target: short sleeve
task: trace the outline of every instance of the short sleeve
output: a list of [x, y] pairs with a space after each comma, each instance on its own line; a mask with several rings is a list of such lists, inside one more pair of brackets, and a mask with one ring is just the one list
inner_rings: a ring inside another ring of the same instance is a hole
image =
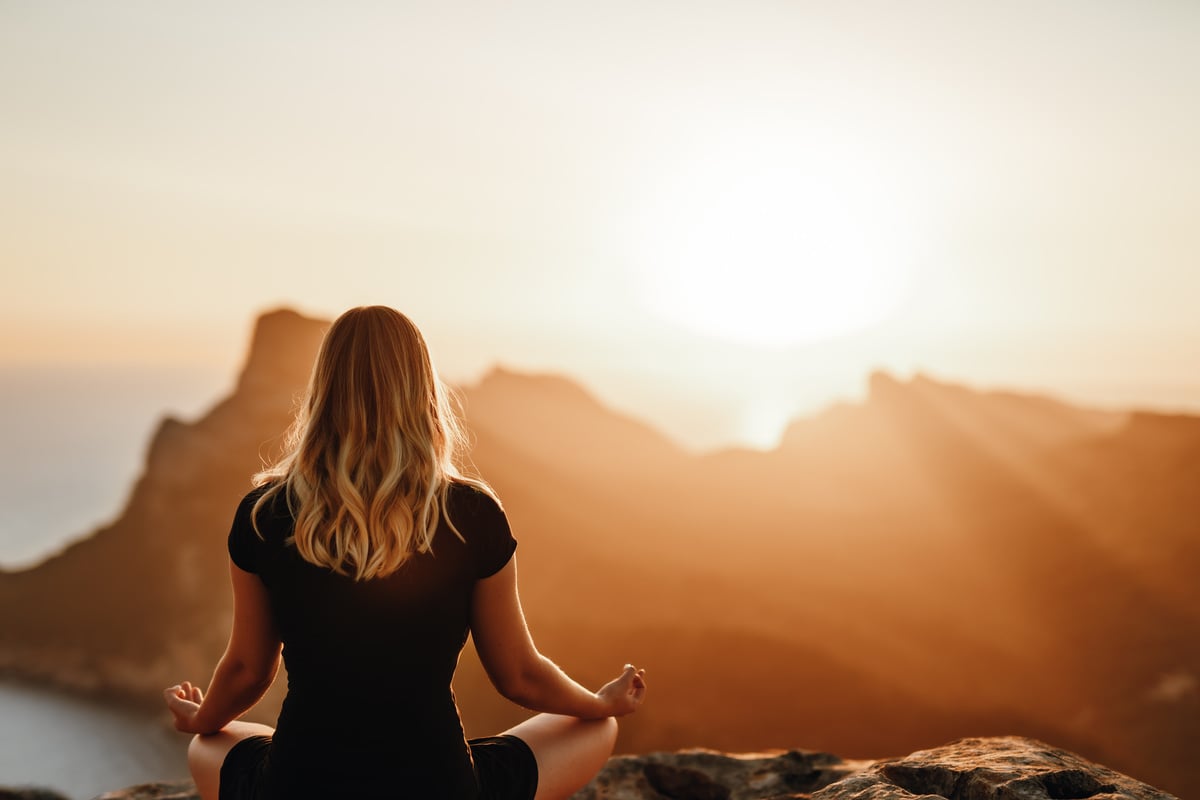
[[504, 567], [513, 556], [517, 543], [511, 532], [505, 512], [493, 497], [472, 487], [467, 489], [470, 495], [462, 521], [454, 520], [469, 546], [473, 571], [477, 579], [489, 577]]
[[230, 557], [234, 564], [245, 572], [255, 573], [259, 572], [259, 554], [261, 550], [262, 541], [254, 529], [252, 519], [252, 511], [261, 492], [255, 491], [244, 497], [237, 508], [228, 538], [227, 544]]

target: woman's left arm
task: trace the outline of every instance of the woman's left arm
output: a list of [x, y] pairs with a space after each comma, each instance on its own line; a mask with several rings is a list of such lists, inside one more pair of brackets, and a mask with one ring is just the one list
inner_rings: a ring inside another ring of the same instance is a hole
[[240, 569], [231, 560], [230, 569], [234, 601], [234, 618], [229, 643], [215, 670], [207, 695], [187, 681], [164, 690], [164, 694], [168, 707], [175, 717], [175, 727], [180, 731], [203, 734], [215, 733], [249, 709], [260, 699], [273, 682], [279, 666], [281, 645], [280, 637], [274, 622], [266, 589], [258, 576]]

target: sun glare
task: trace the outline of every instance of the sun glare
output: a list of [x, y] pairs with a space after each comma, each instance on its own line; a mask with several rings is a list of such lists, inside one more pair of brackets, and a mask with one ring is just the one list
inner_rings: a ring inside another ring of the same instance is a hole
[[836, 337], [869, 327], [886, 319], [904, 300], [907, 286], [907, 251], [897, 192], [861, 159], [829, 147], [800, 157], [781, 147], [764, 149], [761, 142], [746, 142], [737, 147], [727, 145], [692, 161], [681, 178], [662, 187], [640, 221], [641, 234], [635, 257], [642, 301], [658, 316], [697, 333], [756, 345], [779, 347]]

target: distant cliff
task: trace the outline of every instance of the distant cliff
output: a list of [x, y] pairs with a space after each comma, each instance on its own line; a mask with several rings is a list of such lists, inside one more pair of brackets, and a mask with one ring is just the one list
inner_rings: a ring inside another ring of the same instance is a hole
[[[1094, 798], [1098, 800], [1176, 800], [1171, 795], [1070, 753], [1030, 739], [1010, 738], [968, 739], [896, 759], [847, 761], [829, 754], [800, 751], [760, 755], [728, 755], [710, 750], [614, 757], [589, 786], [574, 796], [574, 800], [914, 800], [1058, 800], [1066, 798]], [[95, 800], [199, 800], [192, 784], [186, 782], [146, 785], [104, 794]]]
[[[640, 421], [616, 414], [566, 378], [497, 370], [461, 392], [476, 464], [501, 494], [518, 539], [525, 608], [540, 647], [586, 683], [600, 683], [625, 660], [646, 663], [654, 677], [652, 702], [623, 728], [620, 749], [643, 752], [699, 745], [733, 752], [791, 742], [852, 755], [912, 751], [966, 735], [1020, 734], [1050, 741], [1186, 796], [1200, 796], [1200, 768], [1192, 750], [1200, 725], [1200, 417], [1099, 412], [1036, 396], [975, 390], [918, 376], [906, 381], [881, 372], [871, 377], [868, 398], [793, 423], [777, 450], [689, 454]], [[264, 459], [274, 455], [327, 323], [280, 310], [260, 317], [235, 391], [198, 420], [164, 420], [149, 447], [144, 470], [120, 518], [37, 568], [0, 575], [0, 667], [12, 673], [157, 704], [160, 687], [184, 678], [204, 681], [224, 646], [230, 609], [224, 540], [236, 504]], [[468, 733], [480, 736], [514, 723], [523, 712], [497, 697], [469, 652], [455, 681]], [[280, 697], [278, 687], [255, 715], [270, 721]]]
[[194, 423], [164, 418], [150, 442], [143, 471], [119, 519], [34, 569], [0, 575], [0, 668], [67, 686], [126, 695], [144, 695], [153, 686], [175, 682], [182, 668], [189, 674], [207, 674], [226, 637], [230, 604], [225, 554], [220, 545], [238, 499], [249, 489], [249, 475], [275, 452], [280, 434], [290, 418], [295, 393], [305, 382], [325, 324], [281, 310], [259, 318], [246, 363], [233, 394]]

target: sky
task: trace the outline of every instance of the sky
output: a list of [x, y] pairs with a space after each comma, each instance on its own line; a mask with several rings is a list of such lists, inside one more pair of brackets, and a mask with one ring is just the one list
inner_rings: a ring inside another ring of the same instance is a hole
[[0, 2], [0, 369], [121, 366], [232, 376], [257, 313], [283, 305], [329, 319], [353, 304], [390, 303], [420, 324], [446, 377], [471, 382], [493, 364], [572, 375], [607, 401], [698, 449], [737, 442], [768, 446], [788, 418], [861, 393], [870, 370], [919, 371], [976, 385], [1045, 391], [1088, 404], [1200, 409], [1200, 224], [1200, 5], [1192, 2], [813, 2], [408, 3], [60, 2]]

